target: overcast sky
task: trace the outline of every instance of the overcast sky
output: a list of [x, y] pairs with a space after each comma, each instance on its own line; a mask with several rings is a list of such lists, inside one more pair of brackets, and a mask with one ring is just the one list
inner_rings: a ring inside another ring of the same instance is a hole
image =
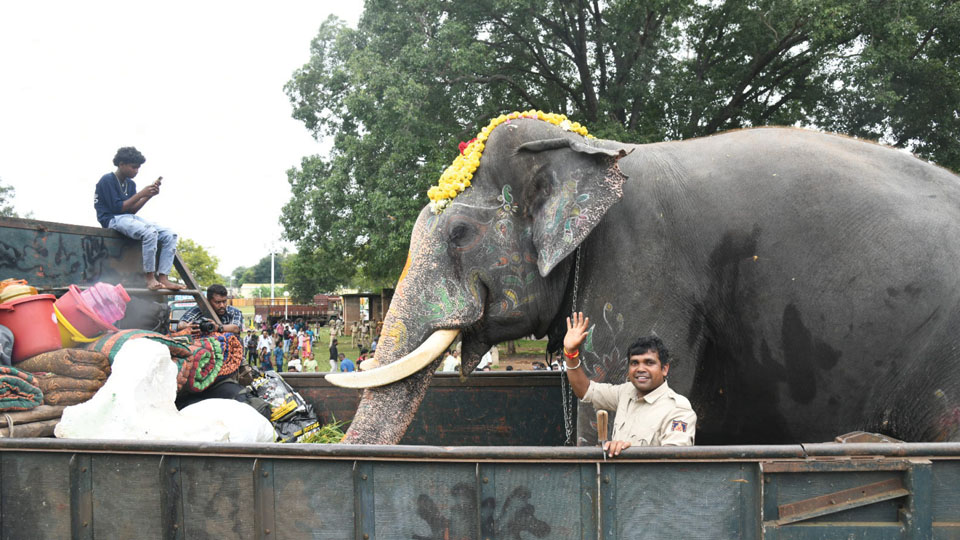
[[32, 211], [34, 219], [97, 226], [93, 204], [94, 185], [102, 175], [115, 169], [111, 161], [118, 147], [134, 145], [147, 157], [136, 180], [139, 189], [163, 175], [162, 191], [138, 213], [145, 218], [172, 227], [181, 237], [194, 240], [220, 259], [219, 273], [228, 274], [237, 266], [251, 266], [268, 252], [266, 246], [280, 235], [279, 213], [290, 194], [284, 171], [299, 164], [303, 156], [326, 152], [329, 146], [315, 141], [301, 123], [291, 118], [291, 107], [282, 87], [309, 58], [309, 45], [323, 20], [333, 13], [355, 28], [362, 9], [362, 0], [279, 0], [272, 2], [178, 0], [159, 2], [75, 1], [0, 2], [0, 179], [17, 190], [13, 205], [20, 214]]

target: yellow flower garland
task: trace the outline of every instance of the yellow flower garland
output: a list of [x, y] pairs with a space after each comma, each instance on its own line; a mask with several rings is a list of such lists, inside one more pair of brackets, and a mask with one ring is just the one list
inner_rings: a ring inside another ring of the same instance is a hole
[[570, 122], [565, 115], [546, 113], [536, 110], [520, 112], [514, 112], [494, 118], [461, 153], [441, 175], [438, 185], [431, 187], [428, 191], [431, 209], [435, 214], [439, 214], [451, 203], [454, 198], [471, 185], [473, 174], [478, 167], [487, 140], [494, 128], [510, 120], [522, 118], [538, 119], [558, 126], [568, 131], [574, 132], [586, 137], [590, 137], [586, 128], [575, 122]]

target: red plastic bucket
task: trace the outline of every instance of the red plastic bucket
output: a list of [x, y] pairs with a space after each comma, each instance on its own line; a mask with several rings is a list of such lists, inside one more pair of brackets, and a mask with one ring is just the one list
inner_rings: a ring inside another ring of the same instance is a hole
[[94, 337], [105, 331], [118, 332], [117, 328], [104, 320], [98, 315], [84, 302], [79, 288], [74, 285], [70, 285], [67, 293], [56, 300], [56, 307], [66, 319], [78, 332], [87, 337]]
[[0, 324], [9, 328], [14, 335], [14, 343], [12, 357], [14, 363], [21, 361], [41, 353], [61, 349], [61, 340], [59, 327], [54, 309], [55, 296], [48, 294], [42, 294], [16, 298], [0, 305]]

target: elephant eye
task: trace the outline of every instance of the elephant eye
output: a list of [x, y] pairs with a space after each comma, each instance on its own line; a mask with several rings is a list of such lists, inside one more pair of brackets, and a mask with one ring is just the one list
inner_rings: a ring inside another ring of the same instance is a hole
[[464, 223], [459, 223], [451, 228], [448, 238], [449, 243], [458, 248], [467, 245], [473, 237], [473, 231], [471, 227]]

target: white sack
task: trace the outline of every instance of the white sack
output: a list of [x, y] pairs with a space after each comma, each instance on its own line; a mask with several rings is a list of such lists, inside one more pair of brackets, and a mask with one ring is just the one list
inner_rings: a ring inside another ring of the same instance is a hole
[[218, 420], [183, 415], [175, 408], [177, 366], [171, 359], [167, 347], [148, 339], [134, 339], [126, 343], [116, 355], [111, 375], [90, 401], [65, 408], [60, 422], [55, 429], [55, 436], [59, 438], [212, 441], [224, 441], [228, 439], [227, 427]]
[[228, 428], [228, 441], [249, 443], [266, 442], [275, 442], [276, 434], [272, 423], [250, 406], [235, 400], [213, 398], [204, 400], [188, 406], [180, 411], [181, 415], [199, 418], [217, 418]]

